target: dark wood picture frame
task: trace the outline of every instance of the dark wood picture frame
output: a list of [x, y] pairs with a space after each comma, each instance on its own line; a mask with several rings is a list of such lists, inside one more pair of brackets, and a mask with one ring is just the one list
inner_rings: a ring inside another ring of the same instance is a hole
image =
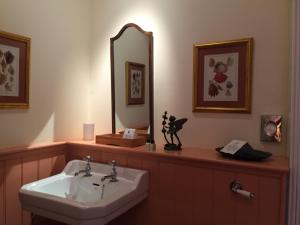
[[242, 39], [222, 42], [198, 45], [193, 45], [194, 63], [194, 73], [193, 96], [193, 112], [217, 112], [240, 113], [251, 113], [251, 84], [252, 62], [252, 57], [253, 39], [251, 38]]
[[143, 64], [132, 62], [126, 62], [126, 67], [125, 65], [126, 73], [126, 89], [125, 87], [126, 93], [126, 101], [127, 105], [133, 105], [144, 104], [145, 102], [145, 65]]
[[30, 55], [30, 38], [6, 32], [0, 30], [0, 108], [29, 108], [29, 77]]

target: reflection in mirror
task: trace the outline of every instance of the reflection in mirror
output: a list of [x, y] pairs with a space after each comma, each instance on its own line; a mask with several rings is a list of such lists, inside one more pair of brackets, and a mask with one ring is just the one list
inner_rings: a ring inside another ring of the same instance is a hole
[[125, 128], [133, 128], [137, 129], [139, 134], [147, 135], [149, 126], [150, 134], [147, 139], [154, 140], [153, 135], [153, 63], [152, 54], [153, 48], [152, 43], [153, 37], [151, 32], [144, 32], [141, 28], [134, 24], [126, 24], [121, 30], [116, 37], [111, 38], [111, 60], [112, 82], [112, 133], [119, 133], [125, 130]]

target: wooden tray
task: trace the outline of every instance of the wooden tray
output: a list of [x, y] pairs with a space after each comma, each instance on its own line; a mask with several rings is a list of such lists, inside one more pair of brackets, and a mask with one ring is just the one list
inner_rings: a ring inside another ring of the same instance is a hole
[[[138, 136], [142, 136], [146, 137], [150, 134], [148, 134], [148, 130], [140, 130], [136, 129], [136, 132]], [[124, 134], [124, 130], [123, 130], [118, 133], [123, 135]]]
[[138, 136], [137, 138], [133, 139], [124, 139], [121, 134], [105, 134], [103, 135], [96, 135], [96, 143], [99, 144], [103, 144], [120, 146], [127, 147], [135, 147], [143, 145], [146, 143], [146, 137], [142, 136]]

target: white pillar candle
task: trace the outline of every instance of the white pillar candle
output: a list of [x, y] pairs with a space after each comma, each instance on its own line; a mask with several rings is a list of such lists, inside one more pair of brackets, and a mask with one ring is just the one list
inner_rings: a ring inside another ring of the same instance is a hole
[[83, 126], [83, 140], [89, 141], [90, 140], [94, 140], [94, 124], [92, 123], [84, 123]]

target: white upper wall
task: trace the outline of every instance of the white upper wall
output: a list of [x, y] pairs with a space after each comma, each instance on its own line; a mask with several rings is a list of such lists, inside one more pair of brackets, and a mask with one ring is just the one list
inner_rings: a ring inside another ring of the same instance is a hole
[[[282, 114], [287, 122], [289, 109], [289, 98], [290, 14], [291, 8], [290, 1], [282, 0], [184, 0], [128, 0], [124, 1], [116, 0], [25, 0], [0, 0], [0, 30], [32, 37], [30, 85], [30, 109], [26, 110], [12, 109], [0, 110], [0, 146], [21, 145], [54, 140], [79, 139], [82, 137], [82, 123], [90, 120], [96, 124], [96, 134], [111, 132], [111, 106], [109, 38], [116, 35], [124, 24], [131, 22], [135, 23], [154, 34], [154, 66], [155, 138], [159, 145], [164, 143], [161, 133], [161, 115], [166, 110], [178, 117], [185, 117], [189, 119], [180, 135], [184, 146], [196, 146], [202, 148], [211, 148], [225, 144], [234, 138], [246, 140], [255, 148], [285, 154], [287, 146], [286, 124], [284, 124], [284, 142], [280, 144], [264, 144], [259, 141], [260, 119], [261, 114]], [[192, 113], [193, 66], [192, 45], [197, 44], [242, 38], [245, 37], [254, 37], [252, 114], [208, 113]]]
[[88, 108], [90, 61], [89, 49], [90, 45], [90, 2], [85, 0], [28, 0], [24, 1], [16, 0], [0, 0], [0, 30], [26, 36], [31, 38], [30, 90], [30, 109], [0, 109], [0, 147], [6, 146], [25, 145], [40, 142], [46, 142], [55, 140], [78, 139], [82, 137], [82, 123], [88, 120]]
[[[92, 71], [91, 75], [92, 109], [92, 117], [96, 124], [96, 133], [106, 133], [111, 131], [110, 90], [110, 67], [109, 38], [116, 35], [123, 25], [130, 22], [138, 24], [145, 30], [152, 31], [154, 36], [154, 85], [155, 139], [160, 144], [164, 143], [163, 137], [161, 133], [161, 115], [166, 110], [178, 117], [188, 117], [188, 121], [179, 135], [184, 146], [196, 146], [202, 148], [211, 148], [224, 145], [234, 138], [246, 140], [255, 148], [270, 151], [276, 154], [285, 154], [287, 146], [286, 123], [288, 119], [289, 105], [289, 68], [290, 46], [290, 12], [291, 8], [290, 1], [282, 0], [255, 0], [251, 1], [245, 0], [163, 0], [130, 0], [124, 1], [112, 0], [92, 1]], [[244, 38], [245, 37], [254, 37], [254, 43], [252, 89], [252, 114], [212, 113], [192, 113], [193, 61], [192, 48], [193, 44], [198, 44]], [[285, 119], [283, 144], [268, 144], [260, 142], [260, 118], [261, 114], [282, 114]]]

